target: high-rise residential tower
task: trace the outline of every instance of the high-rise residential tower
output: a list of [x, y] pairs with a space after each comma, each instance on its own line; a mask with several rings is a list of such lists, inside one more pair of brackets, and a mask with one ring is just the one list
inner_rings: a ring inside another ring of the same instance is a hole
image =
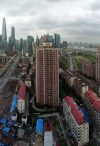
[[59, 106], [59, 70], [59, 63], [58, 54], [58, 50], [54, 48], [52, 48], [52, 43], [50, 42], [43, 42], [43, 43], [40, 47], [36, 49], [36, 102], [41, 105], [49, 105], [55, 107]]
[[100, 48], [99, 46], [98, 51], [96, 57], [96, 80], [99, 84], [100, 86]]

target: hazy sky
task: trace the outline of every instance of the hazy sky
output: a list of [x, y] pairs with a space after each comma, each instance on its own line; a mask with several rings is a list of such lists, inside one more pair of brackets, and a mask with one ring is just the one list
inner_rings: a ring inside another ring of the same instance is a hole
[[34, 36], [43, 34], [49, 32], [50, 34], [55, 32], [61, 34], [62, 39], [70, 41], [96, 42], [100, 42], [100, 0], [0, 0], [0, 31], [1, 33], [2, 25], [2, 20], [4, 16], [6, 19], [7, 28], [8, 36], [10, 35], [10, 29], [12, 25], [14, 25], [16, 29], [16, 37], [18, 38], [22, 37], [26, 38], [27, 35], [32, 35]]

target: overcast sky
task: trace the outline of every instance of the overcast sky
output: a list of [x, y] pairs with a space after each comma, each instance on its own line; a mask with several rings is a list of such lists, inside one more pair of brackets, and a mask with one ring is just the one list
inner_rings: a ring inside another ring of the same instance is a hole
[[55, 32], [61, 34], [62, 39], [70, 41], [95, 42], [100, 42], [100, 0], [0, 0], [0, 33], [2, 29], [2, 20], [4, 16], [6, 18], [7, 32], [9, 37], [10, 33], [10, 30], [12, 25], [14, 25], [16, 29], [16, 38], [20, 38], [21, 37], [26, 38], [27, 35], [32, 35], [34, 36], [44, 34], [49, 32], [51, 34]]

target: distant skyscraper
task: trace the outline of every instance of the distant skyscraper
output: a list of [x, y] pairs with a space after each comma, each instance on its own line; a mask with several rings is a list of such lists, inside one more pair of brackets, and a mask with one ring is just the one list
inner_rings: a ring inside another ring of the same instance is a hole
[[34, 40], [33, 36], [27, 36], [27, 45], [28, 53], [31, 54], [33, 53], [33, 44], [31, 44], [35, 41]]
[[67, 50], [67, 41], [63, 41], [63, 48], [66, 48]]
[[3, 19], [2, 32], [2, 41], [7, 41], [7, 36], [6, 25], [6, 21], [4, 17]]
[[60, 35], [58, 34], [54, 34], [54, 47], [56, 48], [60, 48]]
[[52, 48], [52, 43], [50, 42], [44, 42], [40, 47], [36, 49], [36, 100], [38, 104], [43, 105], [50, 105], [54, 107], [60, 106], [59, 105], [59, 70], [59, 63], [58, 54], [58, 50], [54, 48]]
[[20, 50], [22, 53], [22, 51], [24, 47], [24, 41], [21, 37], [20, 42]]
[[11, 41], [14, 48], [16, 43], [15, 38], [15, 28], [16, 27], [12, 26], [11, 31]]
[[98, 48], [98, 52], [96, 56], [96, 80], [100, 85], [100, 48]]
[[40, 47], [39, 46], [39, 37], [37, 35], [36, 40], [36, 46]]
[[2, 37], [3, 49], [6, 49], [7, 41], [7, 35], [6, 24], [6, 20], [7, 19], [3, 18], [2, 31]]
[[2, 49], [2, 35], [0, 35], [0, 49]]

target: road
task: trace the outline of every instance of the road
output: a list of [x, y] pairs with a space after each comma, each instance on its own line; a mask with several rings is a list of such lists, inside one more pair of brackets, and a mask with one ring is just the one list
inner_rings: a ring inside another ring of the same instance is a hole
[[10, 79], [11, 76], [11, 75], [15, 69], [20, 57], [20, 54], [17, 54], [14, 59], [10, 62], [9, 67], [7, 65], [7, 70], [6, 71], [2, 77], [2, 79], [0, 81], [0, 91], [2, 91], [2, 90], [5, 86], [7, 83], [11, 78]]
[[76, 63], [71, 54], [71, 52], [67, 52], [68, 60], [69, 66], [69, 70], [72, 72], [77, 71], [77, 67]]
[[31, 101], [29, 101], [33, 103], [32, 104], [33, 109], [34, 109], [38, 112], [52, 112], [56, 110], [52, 109], [49, 109], [51, 110], [37, 108], [35, 104], [35, 99], [36, 97], [34, 93], [34, 96], [33, 96]]

